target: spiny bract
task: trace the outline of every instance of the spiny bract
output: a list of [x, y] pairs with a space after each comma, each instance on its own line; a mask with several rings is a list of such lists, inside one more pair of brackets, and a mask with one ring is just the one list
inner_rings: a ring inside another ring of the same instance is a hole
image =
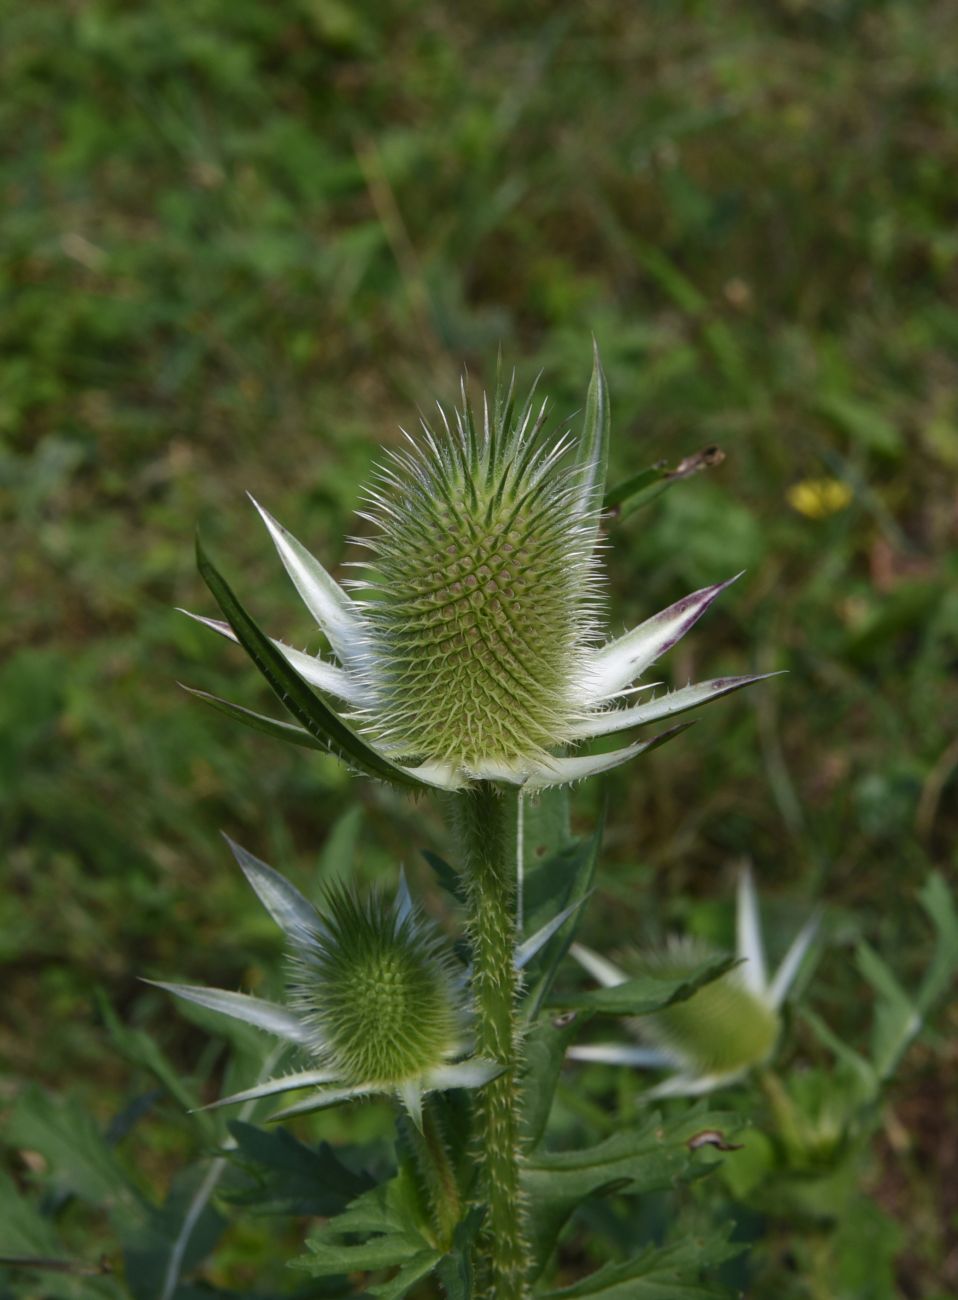
[[198, 692], [203, 699], [263, 732], [340, 754], [370, 776], [454, 790], [480, 779], [534, 788], [566, 784], [611, 768], [675, 735], [681, 727], [603, 754], [566, 754], [575, 743], [667, 719], [760, 679], [755, 676], [726, 677], [686, 686], [639, 704], [616, 707], [640, 689], [635, 680], [682, 637], [734, 578], [696, 591], [617, 639], [602, 640], [604, 592], [597, 558], [609, 436], [609, 408], [604, 376], [596, 354], [581, 435], [548, 436], [544, 407], [514, 403], [513, 390], [500, 388], [477, 422], [464, 391], [461, 409], [437, 431], [423, 423], [419, 438], [392, 455], [368, 493], [365, 516], [375, 531], [360, 542], [371, 551], [351, 596], [302, 545], [258, 505], [280, 557], [337, 661], [304, 653], [263, 635], [201, 549], [200, 568], [228, 621], [191, 616], [243, 645], [296, 721], [294, 726]]
[[160, 986], [180, 997], [269, 1031], [303, 1051], [311, 1061], [311, 1068], [270, 1080], [213, 1104], [227, 1105], [296, 1090], [310, 1089], [309, 1097], [277, 1113], [273, 1118], [284, 1118], [360, 1096], [382, 1093], [396, 1095], [416, 1123], [421, 1125], [422, 1095], [432, 1090], [481, 1086], [501, 1071], [497, 1064], [475, 1057], [461, 1059], [468, 1050], [470, 1012], [465, 994], [466, 978], [439, 933], [414, 907], [403, 878], [394, 903], [375, 895], [363, 901], [343, 889], [329, 891], [322, 915], [281, 875], [235, 844], [229, 844], [250, 884], [286, 936], [292, 963], [292, 990], [288, 1006], [225, 990], [158, 982]]

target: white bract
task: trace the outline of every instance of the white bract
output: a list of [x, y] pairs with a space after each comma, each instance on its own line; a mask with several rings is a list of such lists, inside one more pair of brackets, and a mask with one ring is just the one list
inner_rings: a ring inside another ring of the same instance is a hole
[[[649, 1098], [703, 1094], [739, 1081], [749, 1070], [766, 1062], [773, 1052], [781, 1030], [780, 1009], [817, 931], [818, 920], [813, 917], [797, 934], [772, 979], [768, 978], [757, 899], [750, 869], [740, 872], [737, 897], [736, 967], [697, 990], [690, 997], [628, 1023], [645, 1043], [638, 1045], [616, 1043], [575, 1046], [568, 1051], [569, 1059], [652, 1068], [671, 1068], [675, 1073], [645, 1094]], [[712, 955], [701, 943], [675, 941], [660, 952], [644, 955], [638, 963], [643, 970], [674, 977], [694, 970]], [[584, 946], [574, 943], [570, 952], [602, 986], [611, 987], [627, 982], [631, 975]]]
[[534, 789], [572, 782], [609, 769], [677, 734], [682, 726], [600, 755], [566, 752], [580, 742], [670, 718], [760, 679], [756, 676], [725, 677], [689, 685], [638, 704], [627, 702], [642, 674], [684, 636], [734, 578], [698, 590], [619, 637], [608, 639], [603, 627], [605, 588], [599, 565], [599, 534], [609, 436], [608, 397], [597, 357], [580, 437], [544, 433], [545, 407], [515, 406], [511, 389], [499, 392], [477, 421], [465, 397], [451, 425], [443, 412], [438, 432], [423, 423], [419, 438], [390, 456], [366, 495], [372, 535], [360, 541], [370, 552], [363, 577], [341, 587], [314, 556], [262, 507], [256, 506], [292, 582], [329, 645], [329, 655], [311, 655], [263, 635], [204, 555], [199, 566], [226, 614], [226, 623], [196, 615], [197, 620], [244, 645], [297, 722], [284, 724], [207, 696], [209, 701], [271, 734], [334, 751], [374, 776], [455, 791], [482, 779]]

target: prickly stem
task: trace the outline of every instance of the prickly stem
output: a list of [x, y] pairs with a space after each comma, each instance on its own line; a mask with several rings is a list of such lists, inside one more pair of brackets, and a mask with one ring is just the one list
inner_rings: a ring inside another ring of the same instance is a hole
[[477, 1053], [504, 1063], [506, 1070], [477, 1093], [475, 1126], [482, 1172], [481, 1188], [487, 1215], [477, 1251], [477, 1276], [482, 1280], [478, 1294], [485, 1300], [524, 1300], [528, 1295], [529, 1253], [525, 1230], [525, 1208], [520, 1184], [519, 1041], [517, 1014], [518, 975], [514, 967], [516, 874], [513, 806], [516, 796], [504, 795], [486, 781], [455, 797], [455, 812], [468, 891], [469, 929], [473, 962], [473, 982], [477, 1016]]

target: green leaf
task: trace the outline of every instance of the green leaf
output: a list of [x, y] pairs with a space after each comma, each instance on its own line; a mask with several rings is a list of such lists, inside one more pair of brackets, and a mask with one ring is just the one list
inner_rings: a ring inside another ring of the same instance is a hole
[[649, 468], [633, 475], [611, 488], [606, 494], [604, 502], [605, 511], [619, 511], [624, 504], [648, 489], [661, 483], [668, 473], [668, 464], [661, 460]]
[[396, 1300], [437, 1265], [443, 1255], [425, 1238], [418, 1214], [418, 1193], [408, 1172], [401, 1170], [397, 1176], [358, 1197], [338, 1216], [314, 1228], [305, 1242], [309, 1253], [292, 1262], [316, 1278], [397, 1268], [397, 1274], [387, 1281], [366, 1288], [369, 1293]]
[[533, 1151], [544, 1136], [555, 1093], [567, 1049], [581, 1026], [581, 1017], [554, 1017], [546, 1015], [540, 1018], [526, 1037], [520, 1094], [523, 1108], [522, 1121], [526, 1150]]
[[475, 1288], [475, 1271], [473, 1265], [473, 1249], [484, 1215], [482, 1207], [474, 1207], [454, 1231], [452, 1249], [440, 1261], [437, 1270], [446, 1300], [474, 1300]]
[[[97, 1006], [113, 1044], [127, 1061], [152, 1074], [184, 1111], [196, 1110], [200, 1105], [200, 1100], [196, 1093], [183, 1082], [174, 1066], [147, 1032], [124, 1025], [102, 993], [97, 993]], [[214, 1129], [205, 1115], [199, 1122], [208, 1126], [211, 1133]]]
[[230, 1201], [252, 1207], [259, 1214], [307, 1215], [328, 1217], [339, 1214], [349, 1202], [373, 1187], [368, 1175], [355, 1173], [346, 1167], [328, 1144], [322, 1143], [315, 1148], [306, 1145], [284, 1129], [263, 1129], [243, 1121], [234, 1120], [228, 1126], [237, 1146], [229, 1158], [242, 1172], [243, 1184], [229, 1192]]
[[467, 894], [465, 880], [447, 861], [437, 854], [429, 850], [421, 850], [422, 856], [433, 871], [441, 887], [455, 899], [460, 905], [467, 905]]
[[856, 395], [845, 393], [822, 393], [817, 396], [815, 405], [821, 414], [854, 441], [869, 450], [887, 457], [898, 457], [903, 449], [903, 436], [901, 431], [879, 407], [866, 402]]
[[933, 1005], [952, 986], [958, 966], [958, 915], [953, 897], [943, 877], [937, 872], [930, 874], [919, 894], [919, 900], [927, 913], [936, 931], [935, 949], [917, 995], [917, 1005], [923, 1014], [927, 1014]]
[[213, 1205], [211, 1198], [223, 1164], [219, 1159], [195, 1164], [177, 1172], [163, 1206], [153, 1210], [142, 1222], [121, 1233], [127, 1284], [135, 1300], [158, 1300], [176, 1295], [179, 1278], [198, 1267], [214, 1248], [225, 1230], [226, 1221]]
[[553, 1248], [559, 1231], [573, 1209], [588, 1195], [617, 1191], [633, 1195], [675, 1185], [678, 1180], [696, 1178], [718, 1160], [713, 1151], [689, 1151], [689, 1138], [706, 1128], [728, 1133], [741, 1123], [740, 1117], [695, 1110], [663, 1120], [655, 1111], [646, 1116], [640, 1124], [618, 1132], [596, 1145], [577, 1150], [531, 1153], [523, 1167], [523, 1186], [532, 1210], [532, 1237], [535, 1254], [541, 1269]]
[[267, 636], [261, 631], [207, 555], [198, 535], [196, 545], [198, 569], [239, 641], [275, 694], [295, 719], [322, 748], [370, 776], [415, 788], [421, 787], [422, 782], [372, 748], [327, 705], [295, 671]]
[[348, 877], [352, 872], [356, 850], [362, 826], [363, 810], [361, 805], [357, 804], [346, 809], [332, 825], [319, 858], [318, 877], [323, 887]]
[[653, 1013], [677, 1002], [685, 1000], [705, 985], [721, 977], [738, 964], [738, 959], [734, 957], [712, 958], [704, 962], [689, 974], [678, 977], [663, 977], [648, 973], [611, 987], [564, 995], [551, 1001], [558, 1008], [585, 1010], [596, 1013], [620, 1016], [639, 1016]]
[[726, 1232], [705, 1237], [688, 1237], [680, 1242], [660, 1248], [648, 1247], [632, 1259], [622, 1263], [607, 1263], [593, 1274], [569, 1287], [545, 1293], [541, 1300], [577, 1300], [587, 1297], [601, 1297], [605, 1300], [722, 1300], [730, 1294], [726, 1288], [700, 1281], [703, 1270], [712, 1269], [740, 1252], [744, 1246], [728, 1242]]
[[835, 1034], [820, 1017], [806, 1006], [800, 1014], [822, 1044], [829, 1049], [846, 1068], [857, 1089], [860, 1102], [872, 1101], [879, 1092], [880, 1081], [872, 1064]]
[[46, 1158], [57, 1182], [87, 1202], [103, 1207], [119, 1219], [139, 1219], [147, 1209], [147, 1203], [135, 1186], [126, 1170], [99, 1130], [93, 1118], [76, 1099], [57, 1100], [36, 1088], [28, 1088], [19, 1098], [7, 1125], [6, 1138], [15, 1145], [37, 1151]]
[[888, 966], [871, 946], [862, 941], [857, 948], [856, 959], [859, 969], [875, 991], [878, 998], [873, 1014], [871, 1041], [872, 1063], [879, 1078], [883, 1080], [889, 1077], [909, 1044], [922, 1027], [921, 1015]]
[[[569, 840], [555, 853], [527, 876], [525, 894], [525, 932], [532, 935], [553, 916], [584, 899], [593, 885], [604, 828], [604, 811], [593, 835], [581, 841]], [[572, 914], [529, 964], [526, 973], [528, 991], [523, 1002], [523, 1016], [533, 1020], [550, 992], [559, 966], [569, 948], [581, 919], [583, 908]]]
[[413, 1285], [433, 1271], [441, 1258], [440, 1253], [429, 1247], [405, 1262], [394, 1277], [387, 1281], [367, 1286], [368, 1293], [380, 1297], [384, 1300], [401, 1300]]
[[59, 1241], [53, 1226], [30, 1201], [20, 1195], [12, 1179], [0, 1168], [0, 1256], [40, 1256], [53, 1257], [62, 1253]]

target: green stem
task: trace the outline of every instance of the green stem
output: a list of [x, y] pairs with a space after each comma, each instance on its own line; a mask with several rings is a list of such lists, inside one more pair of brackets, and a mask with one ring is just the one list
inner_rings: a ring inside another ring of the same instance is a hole
[[422, 1131], [418, 1130], [410, 1122], [409, 1130], [412, 1135], [419, 1174], [427, 1196], [436, 1234], [436, 1245], [445, 1252], [451, 1247], [454, 1233], [462, 1217], [461, 1197], [455, 1172], [434, 1103], [427, 1097], [424, 1102]]
[[513, 801], [483, 781], [477, 787], [456, 797], [456, 817], [468, 893], [469, 921], [477, 1018], [477, 1054], [501, 1062], [507, 1069], [477, 1093], [476, 1124], [486, 1217], [477, 1252], [477, 1275], [483, 1280], [479, 1294], [489, 1300], [523, 1300], [528, 1294], [529, 1253], [525, 1230], [525, 1210], [520, 1183], [519, 1042], [517, 1011], [518, 977], [514, 964], [516, 937], [516, 876]]

